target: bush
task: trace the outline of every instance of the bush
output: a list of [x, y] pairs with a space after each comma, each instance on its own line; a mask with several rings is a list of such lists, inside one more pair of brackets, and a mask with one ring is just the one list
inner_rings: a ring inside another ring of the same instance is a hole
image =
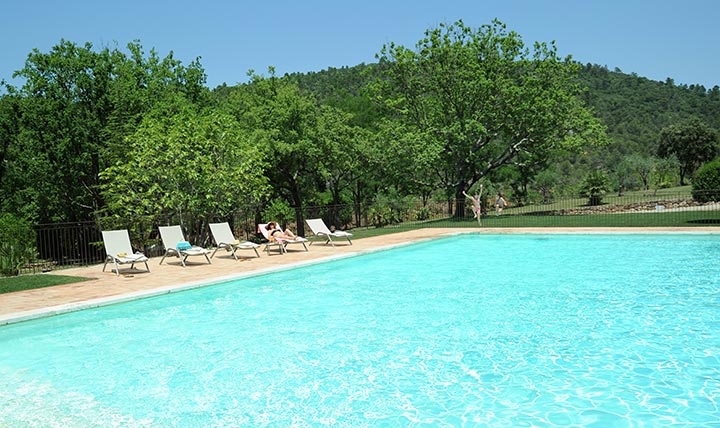
[[9, 214], [4, 214], [0, 216], [0, 236], [2, 236], [2, 241], [0, 241], [0, 275], [7, 276], [19, 276], [20, 268], [36, 259], [35, 237], [35, 233], [31, 225], [26, 221], [15, 217]]
[[431, 217], [431, 212], [429, 208], [427, 207], [422, 207], [417, 210], [414, 213], [415, 220], [422, 221], [429, 220]]
[[589, 198], [588, 205], [595, 206], [600, 204], [603, 196], [610, 191], [610, 182], [608, 176], [602, 171], [597, 170], [589, 173], [584, 180], [580, 189], [580, 196]]
[[391, 191], [378, 193], [368, 211], [369, 223], [376, 227], [382, 227], [388, 225], [401, 223], [406, 220], [410, 210], [410, 204], [408, 198], [403, 198], [395, 191]]
[[696, 172], [692, 182], [692, 196], [694, 200], [701, 202], [720, 201], [720, 158], [718, 158], [701, 166]]
[[286, 202], [279, 199], [275, 199], [269, 203], [269, 204], [262, 213], [263, 222], [273, 221], [277, 221], [280, 225], [285, 226], [290, 221], [295, 219], [295, 210]]

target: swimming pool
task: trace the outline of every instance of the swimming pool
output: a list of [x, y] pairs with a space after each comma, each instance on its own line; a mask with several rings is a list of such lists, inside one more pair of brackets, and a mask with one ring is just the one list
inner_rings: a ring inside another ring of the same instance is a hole
[[720, 423], [720, 237], [709, 235], [473, 235], [460, 236], [173, 294], [0, 327], [0, 425], [12, 427], [101, 427], [352, 426], [705, 426]]

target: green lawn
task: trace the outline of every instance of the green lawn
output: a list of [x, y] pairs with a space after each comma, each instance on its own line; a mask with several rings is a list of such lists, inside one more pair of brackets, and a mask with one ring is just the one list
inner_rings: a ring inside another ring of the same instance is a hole
[[[635, 213], [572, 215], [536, 215], [532, 213], [515, 214], [510, 209], [508, 214], [497, 216], [493, 214], [482, 218], [482, 229], [503, 228], [518, 228], [529, 227], [534, 228], [571, 227], [689, 227], [720, 226], [720, 211], [690, 211]], [[406, 223], [378, 228], [357, 228], [351, 230], [354, 239], [358, 239], [426, 227], [459, 227], [478, 228], [477, 220], [473, 219], [458, 220], [445, 218], [443, 219], [419, 222]]]
[[24, 275], [12, 277], [0, 277], [0, 294], [18, 291], [34, 289], [52, 286], [85, 281], [90, 279], [88, 278], [49, 274], [34, 274], [30, 275]]

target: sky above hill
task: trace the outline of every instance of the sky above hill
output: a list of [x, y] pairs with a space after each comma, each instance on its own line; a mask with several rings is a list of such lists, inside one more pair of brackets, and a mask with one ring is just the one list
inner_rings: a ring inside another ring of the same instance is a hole
[[555, 42], [559, 53], [581, 62], [597, 64], [660, 81], [672, 78], [676, 84], [702, 84], [708, 89], [720, 84], [720, 33], [714, 29], [720, 17], [720, 0], [458, 0], [434, 1], [427, 0], [342, 2], [337, 0], [273, 1], [209, 0], [126, 0], [120, 1], [84, 0], [26, 0], [5, 2], [0, 9], [0, 78], [17, 86], [23, 82], [12, 78], [13, 72], [22, 68], [28, 55], [35, 48], [46, 53], [63, 39], [82, 45], [90, 41], [96, 49], [116, 47], [124, 51], [127, 43], [138, 40], [146, 52], [154, 48], [162, 58], [171, 52], [186, 65], [198, 57], [207, 74], [207, 84], [211, 89], [224, 83], [231, 85], [246, 82], [248, 69], [267, 76], [268, 66], [275, 67], [277, 74], [314, 71], [374, 62], [383, 45], [391, 42], [413, 48], [427, 29], [462, 19], [465, 24], [476, 28], [497, 18], [520, 35], [528, 47], [535, 42]]

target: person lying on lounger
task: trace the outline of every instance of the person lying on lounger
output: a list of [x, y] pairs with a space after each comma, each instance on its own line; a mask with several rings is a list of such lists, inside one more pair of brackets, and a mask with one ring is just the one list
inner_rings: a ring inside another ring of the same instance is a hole
[[276, 222], [272, 221], [267, 224], [266, 228], [268, 232], [268, 237], [274, 240], [281, 239], [289, 240], [293, 240], [298, 237], [289, 229], [282, 230]]

